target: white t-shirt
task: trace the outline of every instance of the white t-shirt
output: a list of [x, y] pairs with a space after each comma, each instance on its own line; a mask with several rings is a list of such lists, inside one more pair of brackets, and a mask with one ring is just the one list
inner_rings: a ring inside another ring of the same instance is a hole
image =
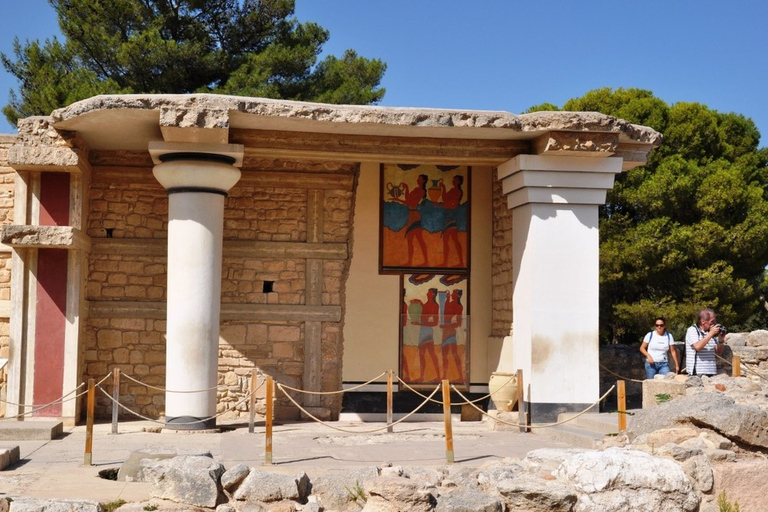
[[668, 352], [674, 340], [670, 333], [668, 332], [660, 336], [653, 332], [650, 332], [644, 337], [643, 342], [648, 344], [647, 351], [655, 363], [668, 362]]

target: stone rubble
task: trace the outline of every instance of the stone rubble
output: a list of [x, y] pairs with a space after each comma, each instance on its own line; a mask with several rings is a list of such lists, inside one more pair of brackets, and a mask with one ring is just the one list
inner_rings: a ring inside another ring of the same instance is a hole
[[[472, 469], [455, 464], [435, 467], [401, 467], [385, 463], [378, 467], [333, 470], [316, 475], [305, 473], [291, 475], [238, 465], [226, 470], [208, 454], [184, 454], [161, 460], [145, 459], [131, 462], [136, 478], [151, 482], [152, 500], [148, 503], [126, 503], [118, 512], [137, 512], [151, 508], [159, 511], [186, 510], [226, 512], [287, 511], [391, 512], [398, 511], [487, 512], [614, 511], [717, 512], [717, 497], [722, 490], [745, 511], [762, 510], [768, 462], [768, 380], [763, 374], [768, 365], [754, 350], [755, 362], [749, 362], [747, 376], [690, 377], [673, 383], [675, 376], [659, 377], [651, 385], [679, 386], [674, 396], [634, 413], [628, 430], [616, 436], [605, 436], [594, 449], [542, 449], [529, 452], [524, 459], [502, 459]], [[20, 498], [10, 504], [10, 511], [98, 511], [100, 506], [86, 500], [33, 500]], [[768, 345], [768, 330], [746, 335], [728, 335], [734, 354]]]

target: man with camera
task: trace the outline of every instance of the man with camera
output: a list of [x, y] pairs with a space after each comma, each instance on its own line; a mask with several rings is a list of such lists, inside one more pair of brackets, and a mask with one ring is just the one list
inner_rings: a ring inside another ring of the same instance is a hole
[[686, 367], [689, 375], [705, 375], [712, 376], [717, 373], [716, 356], [723, 352], [726, 329], [716, 322], [716, 316], [714, 310], [705, 307], [698, 313], [695, 325], [690, 326], [686, 333]]

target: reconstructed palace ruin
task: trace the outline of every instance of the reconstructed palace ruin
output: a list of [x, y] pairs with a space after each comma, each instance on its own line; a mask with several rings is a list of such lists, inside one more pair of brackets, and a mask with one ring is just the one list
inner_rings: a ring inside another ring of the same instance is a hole
[[[210, 418], [246, 396], [253, 367], [283, 384], [309, 391], [335, 391], [393, 369], [405, 380], [426, 389], [445, 378], [466, 389], [483, 390], [492, 372], [523, 370], [533, 420], [551, 420], [558, 412], [580, 410], [598, 399], [598, 210], [618, 173], [644, 163], [661, 136], [651, 129], [596, 113], [542, 112], [517, 116], [503, 112], [343, 106], [212, 95], [123, 95], [94, 97], [44, 116], [21, 120], [18, 135], [0, 136], [2, 255], [4, 266], [0, 281], [0, 357], [5, 358], [6, 417], [18, 415], [67, 395], [89, 377], [100, 381], [115, 368], [154, 388], [123, 381], [120, 400], [141, 415], [165, 419], [170, 427], [204, 429], [216, 424]], [[302, 405], [318, 417], [336, 419], [342, 409], [339, 395], [301, 395]], [[33, 414], [78, 422], [83, 400], [67, 400]], [[286, 401], [277, 401], [277, 417], [297, 417], [299, 412]], [[100, 399], [97, 412], [104, 417], [112, 407]]]

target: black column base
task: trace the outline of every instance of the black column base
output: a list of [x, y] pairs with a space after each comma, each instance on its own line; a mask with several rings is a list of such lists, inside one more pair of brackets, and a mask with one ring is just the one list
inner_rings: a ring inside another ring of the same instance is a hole
[[[546, 403], [526, 402], [527, 409], [529, 413], [531, 423], [552, 423], [558, 421], [558, 415], [561, 413], [576, 413], [584, 411], [592, 403]], [[590, 410], [590, 412], [599, 412], [599, 405], [597, 405]]]
[[214, 418], [204, 420], [200, 418], [189, 416], [181, 416], [177, 417], [166, 417], [165, 429], [172, 430], [194, 431], [209, 430], [216, 430], [216, 419]]

